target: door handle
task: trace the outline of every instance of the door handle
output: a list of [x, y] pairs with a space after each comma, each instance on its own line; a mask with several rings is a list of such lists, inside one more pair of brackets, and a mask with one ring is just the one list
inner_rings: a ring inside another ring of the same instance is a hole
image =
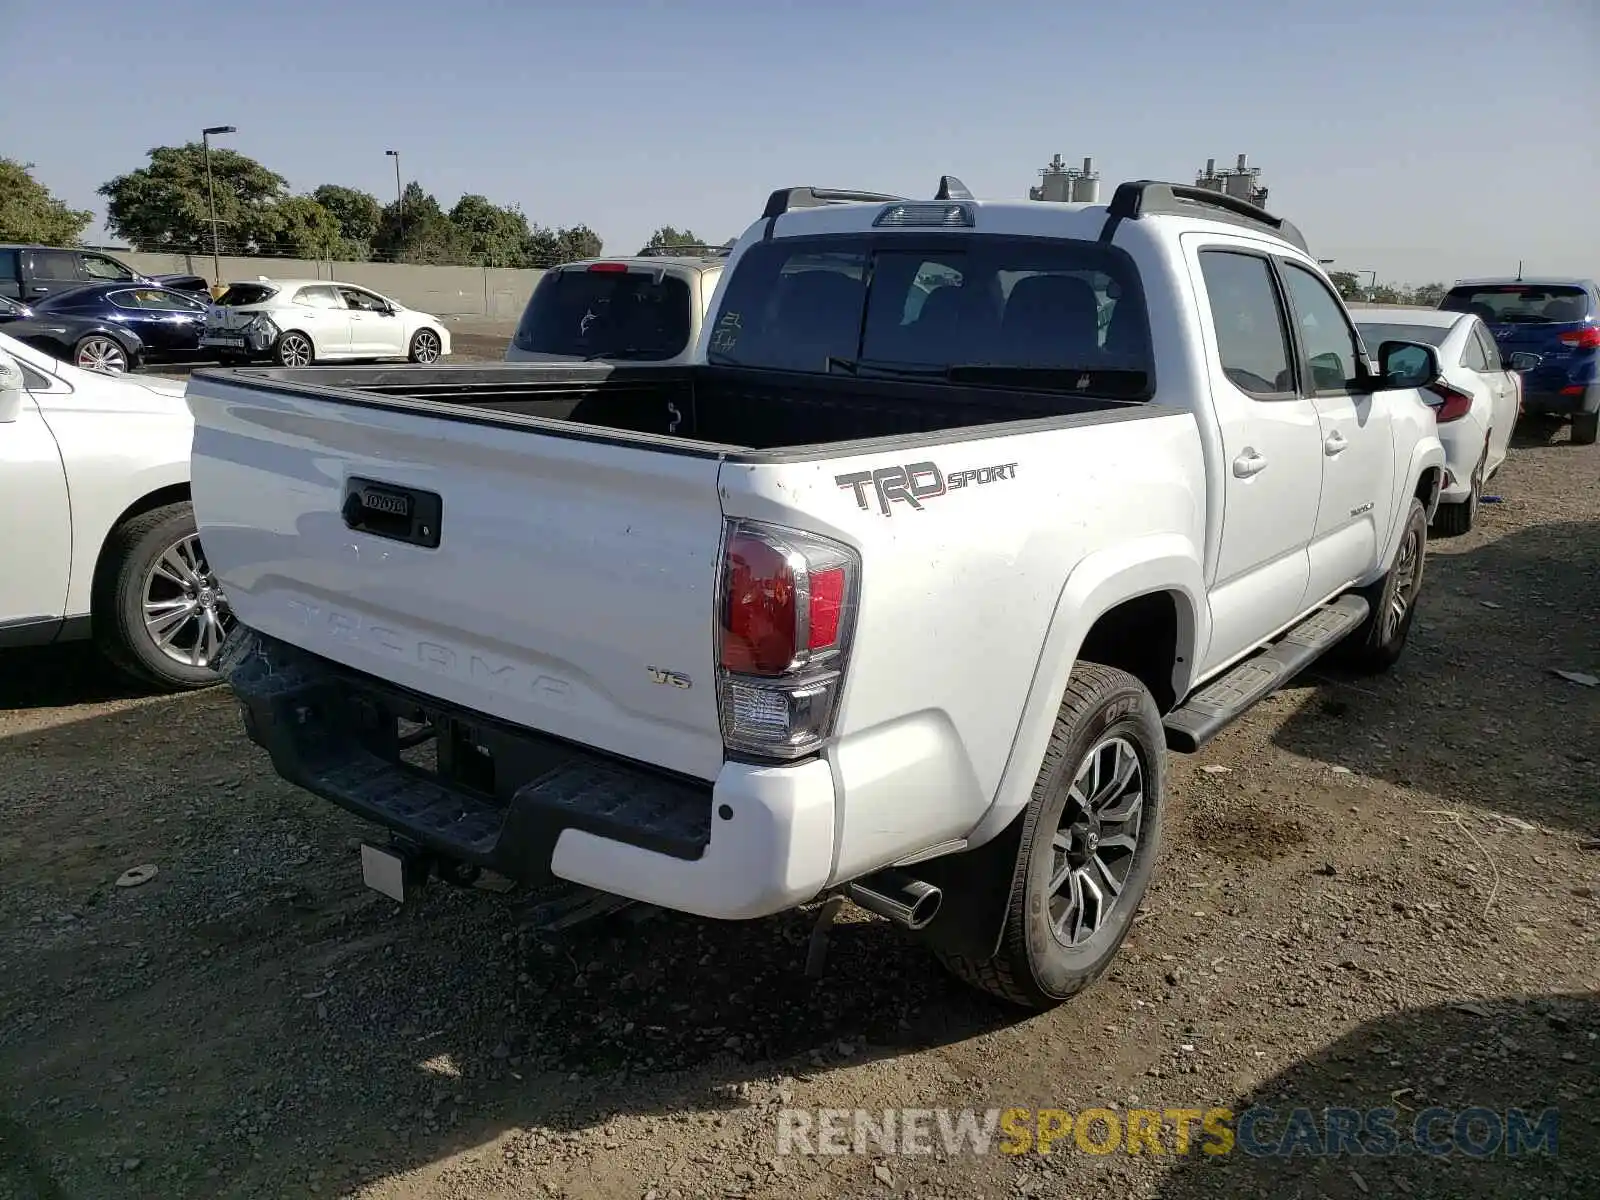
[[1325, 439], [1325, 455], [1334, 456], [1341, 453], [1349, 447], [1349, 443], [1339, 431], [1335, 430]]
[[1247, 478], [1254, 476], [1267, 467], [1267, 460], [1252, 448], [1246, 448], [1233, 462], [1233, 472], [1236, 477]]

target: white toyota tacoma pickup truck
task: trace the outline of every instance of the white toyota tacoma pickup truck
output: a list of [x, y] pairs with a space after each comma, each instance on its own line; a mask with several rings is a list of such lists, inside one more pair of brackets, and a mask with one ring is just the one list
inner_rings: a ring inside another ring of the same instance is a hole
[[1386, 342], [1374, 363], [1297, 229], [1260, 209], [1207, 191], [1147, 181], [1121, 185], [1108, 206], [979, 202], [947, 176], [933, 201], [807, 188], [780, 190], [732, 251], [694, 364], [205, 370], [192, 377], [193, 491], [201, 535], [239, 623], [221, 658], [252, 735], [285, 778], [390, 830], [393, 841], [362, 850], [369, 882], [396, 895], [431, 870], [456, 881], [484, 868], [529, 884], [557, 879], [708, 918], [756, 918], [841, 891], [914, 931], [960, 976], [1011, 1001], [1042, 1008], [1071, 996], [1105, 969], [1130, 927], [1157, 855], [1166, 800], [1165, 751], [1191, 751], [1328, 649], [1374, 671], [1398, 660], [1414, 614], [1444, 453], [1419, 388], [1439, 373], [1432, 347]]

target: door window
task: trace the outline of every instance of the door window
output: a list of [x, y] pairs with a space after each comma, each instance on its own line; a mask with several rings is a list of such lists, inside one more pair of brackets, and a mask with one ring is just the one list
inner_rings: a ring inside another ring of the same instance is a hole
[[373, 294], [354, 287], [342, 286], [336, 289], [348, 308], [361, 311], [384, 312], [388, 307], [380, 298]]
[[1296, 394], [1282, 309], [1267, 260], [1257, 255], [1233, 251], [1205, 250], [1198, 255], [1224, 375], [1239, 389], [1258, 399], [1284, 398]]
[[60, 281], [76, 281], [77, 276], [75, 256], [71, 251], [51, 250], [34, 250], [31, 255], [34, 278], [53, 282]]
[[294, 299], [295, 303], [315, 308], [332, 309], [342, 309], [346, 306], [339, 294], [331, 285], [302, 287], [296, 294]]
[[1292, 262], [1283, 262], [1283, 275], [1294, 306], [1302, 345], [1311, 370], [1313, 387], [1316, 392], [1345, 391], [1355, 377], [1360, 345], [1342, 306], [1332, 291], [1313, 273]]
[[203, 305], [165, 290], [156, 288], [126, 289], [112, 293], [110, 299], [119, 307], [149, 311], [199, 313], [204, 311]]
[[124, 281], [134, 279], [134, 273], [122, 264], [102, 255], [86, 253], [79, 257], [85, 276], [91, 279], [107, 281]]
[[0, 280], [15, 281], [20, 279], [19, 251], [12, 249], [0, 249]]

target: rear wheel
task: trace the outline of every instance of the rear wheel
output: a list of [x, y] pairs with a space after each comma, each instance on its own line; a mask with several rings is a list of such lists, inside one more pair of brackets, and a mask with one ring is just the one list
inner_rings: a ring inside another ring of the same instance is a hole
[[1019, 857], [999, 952], [985, 962], [954, 955], [940, 955], [946, 967], [969, 984], [1016, 1004], [1035, 1009], [1051, 1008], [1086, 988], [1106, 970], [1128, 933], [1151, 876], [1159, 848], [1164, 807], [1165, 738], [1155, 702], [1138, 678], [1118, 669], [1082, 661], [1073, 671], [1024, 819]]
[[101, 334], [91, 334], [79, 339], [73, 349], [73, 363], [82, 369], [111, 374], [125, 373], [130, 367], [129, 355], [119, 342], [110, 336]]
[[1413, 619], [1422, 582], [1427, 536], [1426, 512], [1420, 500], [1413, 497], [1394, 562], [1385, 575], [1360, 592], [1370, 605], [1369, 617], [1338, 646], [1335, 656], [1356, 671], [1372, 674], [1385, 672], [1402, 656]]
[[1474, 468], [1470, 483], [1469, 498], [1460, 502], [1439, 504], [1431, 530], [1441, 536], [1460, 536], [1466, 534], [1473, 527], [1483, 487], [1486, 460], [1488, 451], [1486, 446], [1482, 456]]
[[315, 360], [315, 349], [310, 336], [298, 331], [291, 331], [283, 333], [278, 340], [274, 353], [275, 360], [280, 366], [291, 367], [300, 367], [312, 365]]
[[233, 621], [227, 602], [200, 546], [191, 504], [182, 501], [143, 513], [118, 528], [109, 539], [94, 581], [93, 631], [101, 652], [124, 672], [164, 690], [179, 692], [218, 683], [215, 666], [223, 640]]
[[1579, 413], [1574, 416], [1572, 423], [1572, 443], [1578, 445], [1594, 445], [1600, 435], [1600, 412]]

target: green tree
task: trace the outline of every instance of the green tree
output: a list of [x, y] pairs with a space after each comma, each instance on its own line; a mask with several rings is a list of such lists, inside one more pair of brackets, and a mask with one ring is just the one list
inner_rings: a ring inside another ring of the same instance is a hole
[[89, 211], [70, 209], [32, 176], [33, 164], [26, 164], [7, 158], [0, 158], [0, 240], [58, 246], [76, 245], [84, 228], [93, 217]]
[[535, 226], [530, 232], [528, 240], [529, 249], [527, 266], [545, 268], [583, 259], [596, 257], [603, 253], [603, 241], [593, 230], [583, 224], [567, 228], [558, 228]]
[[469, 194], [463, 196], [449, 213], [449, 219], [458, 231], [469, 262], [475, 265], [502, 267], [521, 267], [530, 265], [530, 227], [524, 214], [515, 206], [502, 207], [494, 205], [481, 195]]
[[603, 241], [599, 235], [586, 225], [582, 224], [560, 230], [559, 236], [564, 262], [596, 257], [603, 253]]
[[375, 256], [392, 261], [423, 264], [443, 264], [464, 262], [466, 257], [465, 242], [460, 232], [441, 208], [436, 198], [423, 190], [414, 180], [406, 185], [400, 202], [384, 206], [373, 242]]
[[1447, 285], [1442, 282], [1434, 282], [1421, 285], [1411, 290], [1410, 295], [1410, 303], [1421, 306], [1436, 307], [1440, 302], [1448, 290]]
[[[208, 249], [211, 244], [210, 199], [207, 182], [206, 157], [201, 143], [158, 147], [149, 152], [150, 164], [104, 183], [97, 191], [108, 200], [108, 228], [141, 249]], [[287, 194], [287, 181], [255, 160], [232, 150], [213, 148], [210, 155], [219, 239], [225, 251], [245, 254], [270, 243], [280, 224], [276, 206]]]
[[641, 252], [652, 250], [685, 247], [695, 247], [706, 244], [691, 230], [687, 229], [680, 231], [669, 225], [663, 225], [654, 232]]
[[335, 256], [341, 247], [340, 225], [332, 213], [316, 200], [308, 196], [290, 196], [278, 202], [276, 210], [280, 225], [273, 235], [272, 247], [277, 251], [303, 258], [330, 258]]
[[334, 257], [346, 260], [360, 261], [371, 257], [373, 241], [382, 219], [383, 209], [376, 197], [362, 190], [325, 183], [314, 190], [310, 196], [332, 215], [338, 225], [340, 238]]
[[1347, 301], [1361, 300], [1365, 298], [1365, 290], [1361, 287], [1358, 277], [1354, 272], [1344, 271], [1329, 272], [1329, 279], [1342, 298]]

